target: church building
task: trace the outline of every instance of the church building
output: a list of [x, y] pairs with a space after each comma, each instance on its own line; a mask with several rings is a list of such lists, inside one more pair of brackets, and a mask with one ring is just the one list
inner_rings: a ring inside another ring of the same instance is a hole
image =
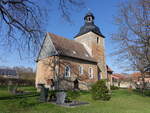
[[36, 81], [36, 86], [38, 86], [38, 84], [44, 84], [48, 87], [53, 89], [58, 88], [64, 90], [71, 89], [75, 89], [88, 90], [92, 84], [101, 79], [107, 79], [108, 77], [107, 68], [105, 58], [105, 53], [104, 42], [105, 38], [100, 31], [100, 30], [94, 23], [94, 19], [95, 19], [94, 15], [90, 12], [85, 15], [84, 20], [84, 24], [80, 29], [79, 33], [74, 37], [74, 41], [51, 33], [47, 33], [44, 40], [40, 51], [37, 60]]

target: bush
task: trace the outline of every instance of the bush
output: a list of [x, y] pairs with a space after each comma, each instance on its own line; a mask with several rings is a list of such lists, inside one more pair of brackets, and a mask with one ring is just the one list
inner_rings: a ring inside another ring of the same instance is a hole
[[66, 99], [69, 101], [73, 100], [80, 96], [80, 92], [75, 90], [69, 90], [67, 91], [67, 95]]
[[143, 92], [145, 96], [150, 96], [150, 90], [144, 90], [144, 92]]
[[49, 90], [49, 100], [52, 101], [56, 101], [56, 91], [55, 90], [51, 90], [50, 92]]
[[91, 90], [92, 98], [95, 100], [105, 100], [103, 101], [107, 100], [110, 100], [111, 96], [109, 93], [109, 91], [106, 85], [106, 84], [105, 80], [100, 80], [98, 81], [93, 85]]
[[118, 90], [120, 88], [116, 86], [111, 86], [111, 88], [110, 86], [111, 90]]

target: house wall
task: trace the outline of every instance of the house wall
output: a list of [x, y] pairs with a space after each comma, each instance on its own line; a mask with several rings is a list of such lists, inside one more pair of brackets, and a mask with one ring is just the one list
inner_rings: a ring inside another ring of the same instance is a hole
[[[73, 89], [74, 87], [74, 81], [77, 79], [79, 83], [79, 89], [86, 90], [88, 90], [90, 87], [90, 85], [98, 80], [97, 77], [98, 76], [97, 65], [94, 63], [86, 61], [76, 59], [67, 57], [49, 57], [42, 60], [38, 61], [37, 65], [36, 80], [36, 86], [40, 83], [47, 84], [45, 85], [50, 86], [51, 84], [50, 79], [54, 79], [54, 75], [56, 75], [56, 74], [53, 67], [54, 65], [52, 61], [54, 61], [54, 59], [57, 59], [59, 62], [56, 67], [58, 67], [58, 73], [60, 80], [60, 84], [59, 88], [62, 89]], [[70, 77], [64, 77], [65, 70], [65, 66], [69, 66], [71, 70]], [[90, 67], [93, 69], [93, 78], [89, 78], [89, 74], [88, 71]], [[82, 66], [83, 68], [83, 73], [81, 76], [79, 73], [79, 66]]]

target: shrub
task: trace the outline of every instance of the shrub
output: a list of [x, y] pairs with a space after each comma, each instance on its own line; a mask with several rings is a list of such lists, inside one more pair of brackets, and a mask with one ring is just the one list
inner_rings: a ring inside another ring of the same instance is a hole
[[118, 90], [120, 88], [118, 87], [113, 85], [113, 86], [110, 87], [112, 91], [113, 90]]
[[92, 98], [95, 100], [110, 100], [111, 96], [109, 93], [109, 91], [106, 85], [106, 84], [105, 80], [100, 80], [98, 81], [93, 85], [91, 90]]
[[67, 91], [67, 95], [66, 99], [69, 101], [73, 100], [80, 96], [80, 92], [75, 90], [69, 90]]
[[134, 89], [133, 91], [144, 96], [150, 96], [150, 89], [145, 89], [144, 91], [141, 89]]
[[144, 92], [143, 92], [145, 96], [150, 96], [150, 90], [144, 90]]
[[51, 90], [50, 92], [49, 90], [49, 100], [52, 101], [56, 101], [56, 91], [55, 90]]

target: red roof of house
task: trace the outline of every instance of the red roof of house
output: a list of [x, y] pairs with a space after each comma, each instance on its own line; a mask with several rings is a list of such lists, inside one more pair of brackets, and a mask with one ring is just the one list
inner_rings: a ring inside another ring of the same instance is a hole
[[112, 74], [112, 78], [113, 77], [117, 79], [124, 79], [126, 77], [122, 74], [114, 73], [116, 74]]
[[139, 72], [135, 72], [131, 74], [131, 77], [136, 78], [141, 76], [141, 73]]

